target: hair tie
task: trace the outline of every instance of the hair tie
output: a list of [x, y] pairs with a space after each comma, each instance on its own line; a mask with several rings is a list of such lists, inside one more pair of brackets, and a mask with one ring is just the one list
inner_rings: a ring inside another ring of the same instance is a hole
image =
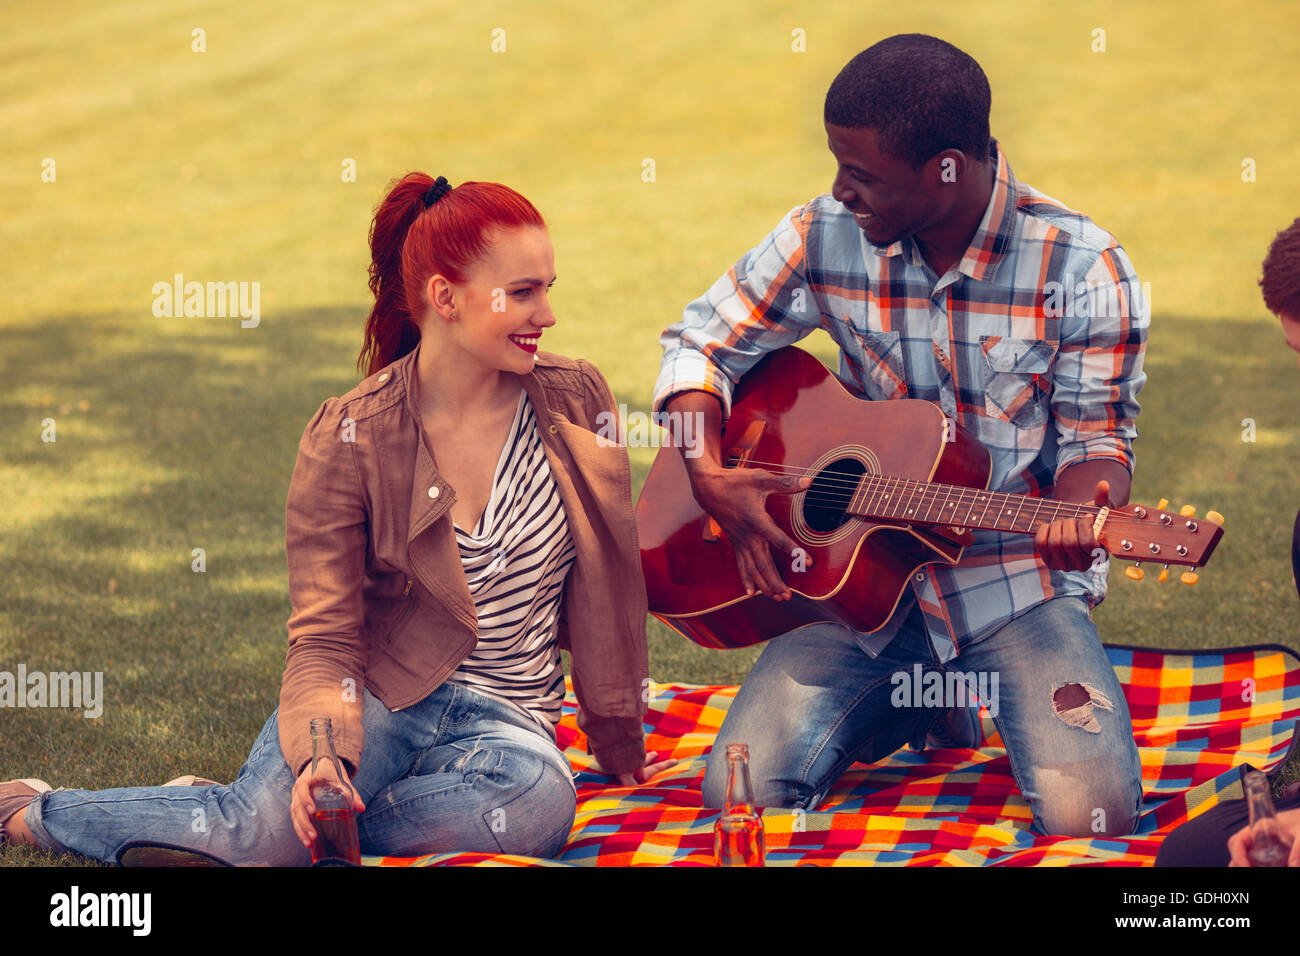
[[445, 177], [439, 176], [436, 180], [423, 195], [423, 199], [424, 209], [428, 208], [452, 191], [452, 186]]

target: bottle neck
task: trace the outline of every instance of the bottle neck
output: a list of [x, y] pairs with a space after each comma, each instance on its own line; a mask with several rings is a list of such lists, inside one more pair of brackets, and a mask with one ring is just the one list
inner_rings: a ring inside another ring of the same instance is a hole
[[1270, 783], [1262, 773], [1248, 773], [1243, 782], [1249, 813], [1249, 823], [1252, 827], [1262, 820], [1273, 819], [1277, 816], [1271, 795]]
[[749, 771], [747, 754], [729, 752], [727, 756], [728, 764], [728, 780], [724, 805], [724, 812], [730, 814], [737, 813], [756, 814]]
[[315, 773], [318, 763], [322, 759], [328, 759], [333, 752], [332, 731], [332, 726], [330, 718], [326, 717], [311, 718], [310, 725], [310, 731], [312, 742], [312, 749], [311, 772]]
[[334, 746], [331, 721], [327, 716], [311, 719], [310, 728], [312, 740], [312, 751], [311, 772], [314, 777], [319, 762], [328, 761], [334, 768], [338, 779], [342, 782], [348, 793], [354, 793], [353, 788], [345, 773]]

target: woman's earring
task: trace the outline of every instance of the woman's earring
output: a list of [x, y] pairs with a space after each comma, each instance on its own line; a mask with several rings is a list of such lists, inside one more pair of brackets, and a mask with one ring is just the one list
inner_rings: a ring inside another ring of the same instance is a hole
[[450, 321], [458, 321], [458, 314], [454, 309], [450, 315]]

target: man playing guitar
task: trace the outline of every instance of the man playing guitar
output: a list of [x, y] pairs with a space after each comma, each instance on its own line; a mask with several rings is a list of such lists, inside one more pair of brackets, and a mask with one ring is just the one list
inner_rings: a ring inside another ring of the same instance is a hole
[[[799, 492], [811, 482], [761, 468], [723, 468], [720, 436], [736, 382], [766, 354], [823, 327], [840, 346], [839, 377], [870, 400], [927, 399], [980, 441], [992, 455], [991, 490], [1120, 507], [1128, 500], [1149, 316], [1128, 257], [1114, 238], [1083, 215], [1017, 181], [988, 127], [990, 92], [984, 72], [970, 56], [937, 38], [914, 34], [887, 38], [855, 57], [833, 81], [824, 104], [828, 144], [838, 166], [831, 192], [797, 207], [666, 330], [653, 410], [704, 416], [704, 454], [685, 458], [695, 498], [730, 541], [745, 589], [787, 601], [798, 574], [795, 543], [763, 511], [766, 495]], [[931, 565], [916, 574], [886, 625], [868, 634], [825, 622], [802, 627], [770, 640], [730, 708], [708, 762], [703, 788], [706, 805], [721, 806], [727, 742], [747, 742], [758, 805], [814, 808], [850, 763], [879, 761], [907, 742], [974, 746], [979, 738], [978, 710], [895, 707], [893, 675], [922, 668], [998, 674], [1001, 700], [994, 718], [1037, 829], [1045, 834], [1123, 836], [1134, 828], [1142, 795], [1139, 761], [1124, 697], [1089, 613], [1105, 595], [1107, 562], [1088, 521], [1078, 518], [1044, 524], [1033, 537], [978, 531], [956, 566]]]

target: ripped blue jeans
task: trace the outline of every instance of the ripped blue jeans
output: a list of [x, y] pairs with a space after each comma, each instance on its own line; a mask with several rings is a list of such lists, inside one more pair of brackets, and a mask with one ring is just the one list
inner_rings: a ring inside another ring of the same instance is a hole
[[[474, 851], [553, 857], [568, 839], [575, 815], [576, 794], [569, 764], [542, 727], [516, 707], [459, 684], [445, 683], [419, 703], [393, 713], [366, 689], [363, 708], [364, 746], [354, 786], [368, 809], [358, 817], [360, 848], [363, 855], [412, 856], [445, 851]], [[289, 866], [310, 864], [310, 852], [300, 841], [289, 818], [290, 795], [295, 781], [279, 746], [276, 712], [267, 720], [236, 780], [228, 785], [117, 788], [105, 790], [61, 789], [36, 797], [23, 819], [37, 840], [48, 851], [70, 850], [111, 863], [125, 843], [142, 840], [198, 850], [235, 864]]]
[[[928, 671], [979, 675], [979, 692], [994, 691], [989, 710], [1005, 745], [1016, 784], [1032, 810], [1035, 829], [1044, 834], [1092, 837], [1129, 835], [1136, 826], [1142, 798], [1141, 769], [1126, 701], [1082, 597], [1062, 596], [1040, 604], [975, 644], [963, 646], [957, 659], [939, 665], [915, 605], [894, 639], [873, 659], [859, 643], [867, 636], [829, 622], [807, 626], [773, 639], [764, 650], [729, 709], [707, 762], [703, 788], [705, 806], [721, 806], [726, 782], [725, 744], [746, 742], [757, 805], [814, 809], [839, 777], [855, 760], [871, 764], [910, 742], [921, 743], [950, 703], [927, 706], [915, 684], [929, 684]], [[960, 718], [948, 724], [972, 728], [956, 746], [978, 746], [977, 708], [961, 708]]]

